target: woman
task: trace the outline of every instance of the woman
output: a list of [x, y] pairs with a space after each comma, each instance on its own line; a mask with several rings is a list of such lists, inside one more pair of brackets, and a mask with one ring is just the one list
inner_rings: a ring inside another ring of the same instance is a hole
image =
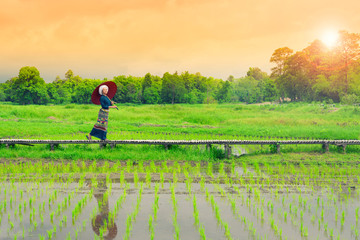
[[86, 137], [88, 140], [92, 140], [92, 136], [96, 137], [102, 140], [107, 140], [106, 136], [108, 123], [109, 108], [117, 108], [107, 95], [109, 91], [109, 87], [106, 85], [101, 85], [99, 88], [99, 94], [101, 95], [100, 99], [100, 103], [102, 107], [99, 112], [97, 121], [92, 130]]

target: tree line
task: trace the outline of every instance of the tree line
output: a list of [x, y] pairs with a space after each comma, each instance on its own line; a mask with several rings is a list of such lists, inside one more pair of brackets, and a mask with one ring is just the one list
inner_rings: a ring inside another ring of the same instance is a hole
[[[164, 73], [162, 77], [152, 75], [148, 73], [143, 77], [126, 76], [122, 75], [116, 76], [112, 79], [119, 88], [113, 100], [119, 103], [150, 104], [199, 103], [215, 103], [236, 102], [257, 103], [267, 101], [318, 101], [352, 103], [360, 102], [360, 49], [359, 45], [360, 35], [339, 30], [339, 38], [336, 46], [330, 49], [318, 40], [313, 41], [309, 46], [300, 51], [294, 53], [292, 49], [285, 47], [276, 49], [269, 60], [275, 64], [269, 75], [257, 67], [250, 67], [245, 77], [236, 78], [230, 75], [225, 81], [211, 77], [206, 77], [198, 73], [193, 74], [188, 72], [178, 73]], [[18, 76], [11, 78], [4, 83], [0, 84], [0, 101], [9, 101], [21, 104], [42, 104], [91, 103], [91, 95], [96, 86], [107, 80], [81, 78], [80, 76], [75, 76], [72, 70], [68, 70], [63, 78], [57, 77], [52, 83], [46, 83], [40, 76], [40, 72], [34, 67], [25, 66], [20, 69]]]
[[339, 31], [339, 36], [336, 45], [331, 48], [326, 47], [321, 41], [317, 40], [313, 41], [309, 46], [293, 54], [293, 50], [287, 47], [276, 49], [271, 57], [270, 62], [277, 64], [272, 70], [271, 76], [275, 81], [280, 98], [289, 98], [293, 101], [322, 101], [352, 103], [359, 103], [360, 89], [360, 46], [359, 48], [360, 35], [355, 33], [349, 33], [345, 31]]
[[[144, 77], [124, 76], [125, 75], [116, 76], [111, 80], [116, 83], [118, 90], [113, 100], [119, 103], [150, 104], [165, 104], [186, 103], [190, 104], [224, 102], [237, 102], [241, 101], [250, 103], [275, 100], [277, 96], [276, 88], [273, 80], [264, 72], [257, 68], [249, 68], [248, 76], [239, 79], [235, 79], [231, 75], [227, 81], [210, 77], [204, 77], [200, 73], [192, 74], [188, 72], [184, 72], [180, 74], [176, 72], [172, 74], [165, 72], [162, 77], [152, 75], [148, 72]], [[21, 68], [17, 77], [14, 77], [0, 85], [0, 101], [9, 101], [21, 104], [42, 104], [91, 103], [91, 95], [96, 86], [97, 86], [108, 79], [84, 79], [79, 76], [75, 76], [72, 70], [67, 71], [64, 78], [57, 77], [52, 83], [45, 83], [36, 67], [32, 67], [26, 66]]]

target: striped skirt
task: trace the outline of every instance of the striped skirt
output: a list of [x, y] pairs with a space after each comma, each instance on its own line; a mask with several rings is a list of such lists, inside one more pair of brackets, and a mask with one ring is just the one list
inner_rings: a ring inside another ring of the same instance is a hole
[[92, 130], [90, 133], [90, 135], [98, 138], [102, 140], [105, 140], [106, 138], [108, 123], [109, 110], [101, 108], [98, 115], [97, 121]]

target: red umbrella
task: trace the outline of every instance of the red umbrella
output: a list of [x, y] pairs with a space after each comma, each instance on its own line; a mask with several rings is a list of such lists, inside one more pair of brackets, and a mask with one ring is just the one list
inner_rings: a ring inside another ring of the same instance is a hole
[[95, 89], [92, 94], [91, 99], [92, 103], [97, 104], [95, 105], [100, 105], [100, 99], [101, 95], [99, 94], [99, 90], [100, 86], [105, 85], [109, 88], [107, 95], [111, 100], [115, 95], [117, 90], [117, 86], [114, 82], [110, 81], [109, 81], [101, 83], [99, 86], [98, 85]]

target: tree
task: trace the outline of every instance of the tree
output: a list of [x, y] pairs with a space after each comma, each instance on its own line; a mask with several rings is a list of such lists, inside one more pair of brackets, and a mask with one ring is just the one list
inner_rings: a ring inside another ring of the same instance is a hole
[[326, 65], [327, 63], [328, 54], [328, 50], [326, 46], [319, 40], [315, 40], [307, 47], [302, 51], [306, 57], [308, 62], [311, 63], [310, 68], [311, 76], [315, 79], [317, 75], [321, 74], [321, 71], [326, 69], [327, 70], [328, 70]]
[[[291, 100], [308, 100], [311, 95], [311, 87], [309, 73], [310, 68], [310, 64], [306, 55], [303, 51], [296, 52], [296, 53], [289, 57], [286, 63], [286, 67], [284, 69], [283, 78], [280, 78], [279, 81], [282, 86], [283, 87], [287, 97], [291, 98]], [[280, 80], [285, 81], [287, 82], [281, 82]]]
[[17, 77], [14, 77], [9, 80], [8, 80], [3, 84], [4, 98], [5, 101], [12, 101], [16, 102], [15, 101], [14, 97], [15, 98], [17, 94], [16, 93], [16, 88], [13, 86]]
[[[142, 95], [143, 99], [142, 99], [144, 103], [146, 102], [144, 98], [144, 94], [146, 89], [151, 87], [152, 85], [152, 77], [150, 73], [147, 73], [144, 78], [142, 82]], [[147, 95], [148, 94], [153, 91], [147, 91]], [[146, 100], [149, 101], [149, 99]]]
[[286, 63], [286, 62], [293, 52], [293, 50], [287, 47], [282, 47], [284, 48], [279, 48], [275, 50], [270, 59], [271, 64], [272, 63], [274, 63], [278, 66], [273, 67], [271, 70], [272, 70], [271, 77], [275, 77], [275, 78], [283, 75], [284, 70]]
[[79, 76], [72, 76], [71, 78], [67, 79], [66, 78], [63, 82], [62, 87], [66, 89], [67, 92], [71, 95], [73, 95], [75, 90], [76, 86], [81, 83], [83, 79]]
[[186, 90], [184, 82], [179, 76], [177, 72], [175, 72], [172, 76], [170, 73], [166, 72], [163, 76], [162, 81], [161, 98], [164, 103], [169, 103], [173, 104], [176, 103], [180, 103], [183, 99], [184, 101], [184, 95], [186, 92]]
[[188, 71], [183, 72], [180, 76], [180, 77], [182, 80], [184, 84], [185, 89], [186, 87], [187, 92], [191, 91], [194, 86], [193, 85], [193, 81], [194, 75], [190, 75]]
[[27, 66], [20, 69], [18, 77], [14, 81], [12, 86], [13, 92], [17, 94], [13, 96], [14, 101], [20, 104], [43, 104], [47, 103], [49, 97], [48, 96], [46, 87], [45, 82], [40, 76], [39, 71], [34, 67]]
[[324, 99], [325, 98], [329, 98], [331, 97], [330, 90], [331, 92], [331, 87], [330, 83], [326, 77], [327, 76], [321, 75], [319, 75], [315, 83], [312, 87], [312, 88], [315, 93], [315, 98], [314, 100], [320, 101]]
[[66, 80], [70, 80], [74, 75], [72, 70], [70, 68], [65, 74], [65, 78]]
[[250, 76], [245, 76], [235, 81], [233, 86], [234, 96], [236, 96], [236, 100], [241, 102], [252, 103], [261, 102], [263, 99], [263, 91], [261, 91], [262, 83], [262, 81], [259, 81]]
[[145, 89], [142, 98], [143, 96], [143, 102], [146, 104], [157, 104], [159, 102], [160, 98], [159, 92], [157, 88], [153, 87], [149, 87]]
[[348, 93], [352, 94], [356, 94], [356, 95], [360, 96], [360, 63], [357, 67], [353, 67], [349, 74], [349, 86]]
[[49, 98], [49, 102], [53, 103], [58, 104], [62, 103], [60, 99], [59, 92], [58, 94], [57, 88], [55, 83], [53, 82], [54, 83], [50, 83], [46, 85], [48, 95], [50, 99]]
[[0, 101], [5, 101], [6, 100], [5, 89], [5, 85], [6, 87], [5, 83], [0, 83]]
[[229, 75], [229, 78], [228, 76], [227, 81], [232, 82], [234, 82], [234, 78], [235, 79], [233, 75]]
[[335, 54], [339, 57], [340, 65], [342, 69], [342, 72], [344, 84], [345, 90], [344, 88], [345, 94], [347, 94], [348, 90], [348, 74], [351, 64], [355, 63], [360, 57], [360, 49], [359, 44], [360, 38], [360, 34], [353, 33], [349, 33], [346, 31], [339, 31], [339, 38], [338, 43], [335, 49]]
[[218, 101], [222, 103], [224, 102], [228, 102], [230, 101], [230, 97], [231, 85], [229, 81], [224, 81], [222, 85], [216, 96]]
[[76, 103], [87, 104], [91, 103], [91, 96], [93, 91], [96, 87], [97, 86], [101, 84], [101, 81], [99, 80], [84, 79], [77, 85], [76, 86], [74, 90], [73, 101], [74, 102]]
[[275, 101], [278, 96], [278, 94], [275, 82], [271, 79], [269, 77], [264, 79], [263, 79], [259, 82], [258, 86], [260, 90], [262, 98], [260, 101]]
[[142, 90], [143, 92], [146, 88], [151, 87], [152, 83], [152, 79], [150, 78], [152, 78], [150, 73], [147, 73], [144, 78], [143, 82], [142, 83]]
[[56, 103], [61, 103], [59, 104], [66, 103], [70, 103], [72, 100], [72, 96], [74, 89], [70, 80], [65, 80], [59, 79], [61, 78], [57, 76], [55, 80], [51, 83], [47, 84], [48, 92], [51, 102]]
[[128, 103], [141, 103], [142, 93], [142, 83], [143, 79], [138, 77], [128, 76], [127, 77], [122, 75], [123, 76], [120, 76], [114, 77], [114, 81], [117, 85], [118, 89], [114, 99], [115, 102]]
[[257, 67], [250, 67], [247, 73], [247, 76], [252, 77], [256, 80], [259, 80], [264, 79], [268, 77], [268, 74], [265, 72], [261, 71], [261, 69]]

